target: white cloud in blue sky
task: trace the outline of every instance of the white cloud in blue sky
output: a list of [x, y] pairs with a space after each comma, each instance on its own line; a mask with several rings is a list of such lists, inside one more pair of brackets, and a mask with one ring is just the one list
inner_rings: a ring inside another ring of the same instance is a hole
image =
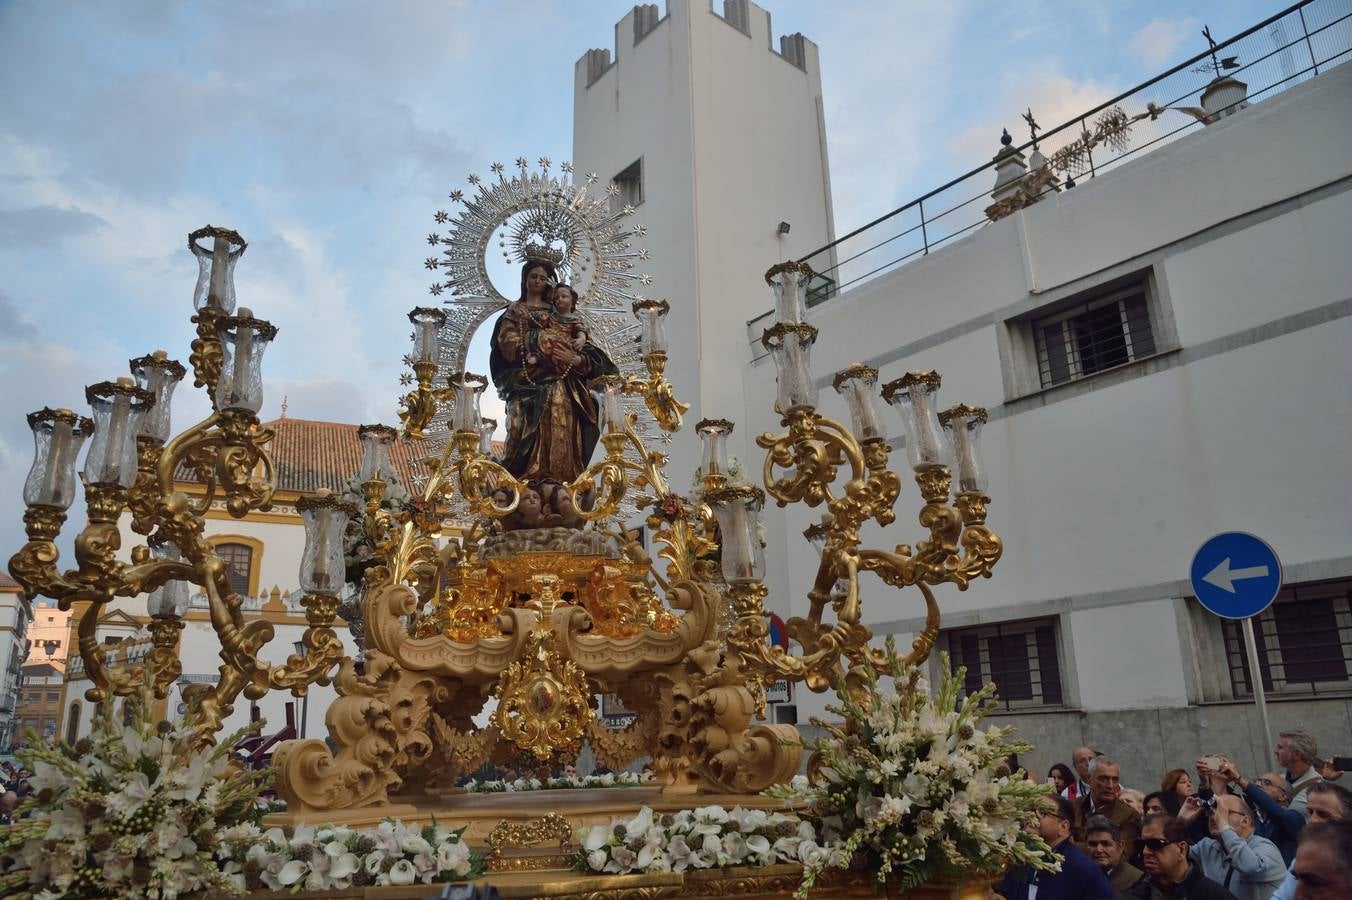
[[[393, 422], [401, 355], [407, 351], [407, 309], [428, 302], [424, 238], [448, 191], [498, 159], [570, 156], [574, 62], [591, 47], [613, 47], [614, 25], [632, 5], [624, 2], [326, 2], [19, 2], [0, 4], [0, 236], [0, 459], [0, 558], [22, 541], [19, 492], [32, 450], [23, 414], [44, 405], [83, 406], [83, 385], [126, 373], [126, 360], [161, 346], [186, 361], [195, 264], [185, 246], [186, 232], [207, 223], [234, 227], [251, 242], [236, 278], [240, 301], [281, 328], [266, 361], [266, 418], [277, 416], [283, 395], [294, 418]], [[996, 4], [764, 0], [776, 34], [801, 31], [820, 46], [837, 229], [841, 233], [983, 162], [1026, 105], [1050, 125], [1201, 49], [1200, 22], [1227, 37], [1276, 10], [1256, 2]], [[179, 428], [208, 411], [205, 398], [184, 384], [174, 410]]]

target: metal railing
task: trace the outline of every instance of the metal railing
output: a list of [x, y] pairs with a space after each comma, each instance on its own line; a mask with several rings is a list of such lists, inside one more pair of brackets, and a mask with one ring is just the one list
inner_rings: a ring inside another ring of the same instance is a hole
[[[1248, 84], [1248, 103], [1260, 101], [1352, 58], [1352, 0], [1304, 0], [1147, 81], [1054, 128], [1037, 134], [1037, 147], [1047, 156], [1094, 128], [1097, 117], [1119, 105], [1129, 117], [1148, 112], [1148, 104], [1168, 111], [1134, 122], [1126, 145], [1099, 144], [1070, 173], [1076, 181], [1095, 177], [1130, 157], [1174, 139], [1204, 123], [1184, 108], [1199, 106], [1198, 96], [1214, 80], [1213, 59], [1237, 58], [1238, 66], [1223, 73]], [[993, 160], [801, 257], [818, 275], [809, 298], [812, 306], [890, 271], [986, 224], [995, 176]], [[1026, 153], [1035, 148], [1032, 140], [1016, 148]], [[990, 135], [993, 153], [998, 135]]]

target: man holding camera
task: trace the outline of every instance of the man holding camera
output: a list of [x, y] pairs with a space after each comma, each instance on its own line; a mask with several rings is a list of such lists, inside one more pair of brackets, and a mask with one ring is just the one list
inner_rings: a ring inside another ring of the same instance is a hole
[[1200, 867], [1205, 877], [1221, 884], [1240, 900], [1269, 900], [1286, 877], [1286, 868], [1279, 850], [1272, 842], [1255, 834], [1253, 816], [1245, 802], [1236, 795], [1223, 793], [1207, 799], [1188, 797], [1178, 818], [1186, 823], [1206, 814], [1210, 836], [1194, 844], [1189, 851], [1189, 858]]

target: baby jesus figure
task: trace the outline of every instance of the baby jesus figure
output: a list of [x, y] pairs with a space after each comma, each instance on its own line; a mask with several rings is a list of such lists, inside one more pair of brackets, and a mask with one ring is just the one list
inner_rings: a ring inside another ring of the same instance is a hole
[[[552, 325], [539, 331], [538, 342], [539, 351], [557, 366], [566, 369], [576, 361], [576, 353], [586, 345], [588, 336], [583, 320], [576, 313], [577, 295], [570, 285], [562, 284], [555, 287], [551, 295], [552, 315]], [[534, 365], [539, 362], [539, 354], [529, 354], [526, 359], [527, 364]]]

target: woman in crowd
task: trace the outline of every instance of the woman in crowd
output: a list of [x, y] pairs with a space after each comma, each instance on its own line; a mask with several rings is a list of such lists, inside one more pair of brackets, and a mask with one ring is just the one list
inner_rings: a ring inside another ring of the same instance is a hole
[[1056, 763], [1049, 769], [1047, 775], [1048, 783], [1053, 786], [1057, 794], [1063, 793], [1066, 787], [1075, 781], [1074, 771], [1067, 765], [1063, 763]]

